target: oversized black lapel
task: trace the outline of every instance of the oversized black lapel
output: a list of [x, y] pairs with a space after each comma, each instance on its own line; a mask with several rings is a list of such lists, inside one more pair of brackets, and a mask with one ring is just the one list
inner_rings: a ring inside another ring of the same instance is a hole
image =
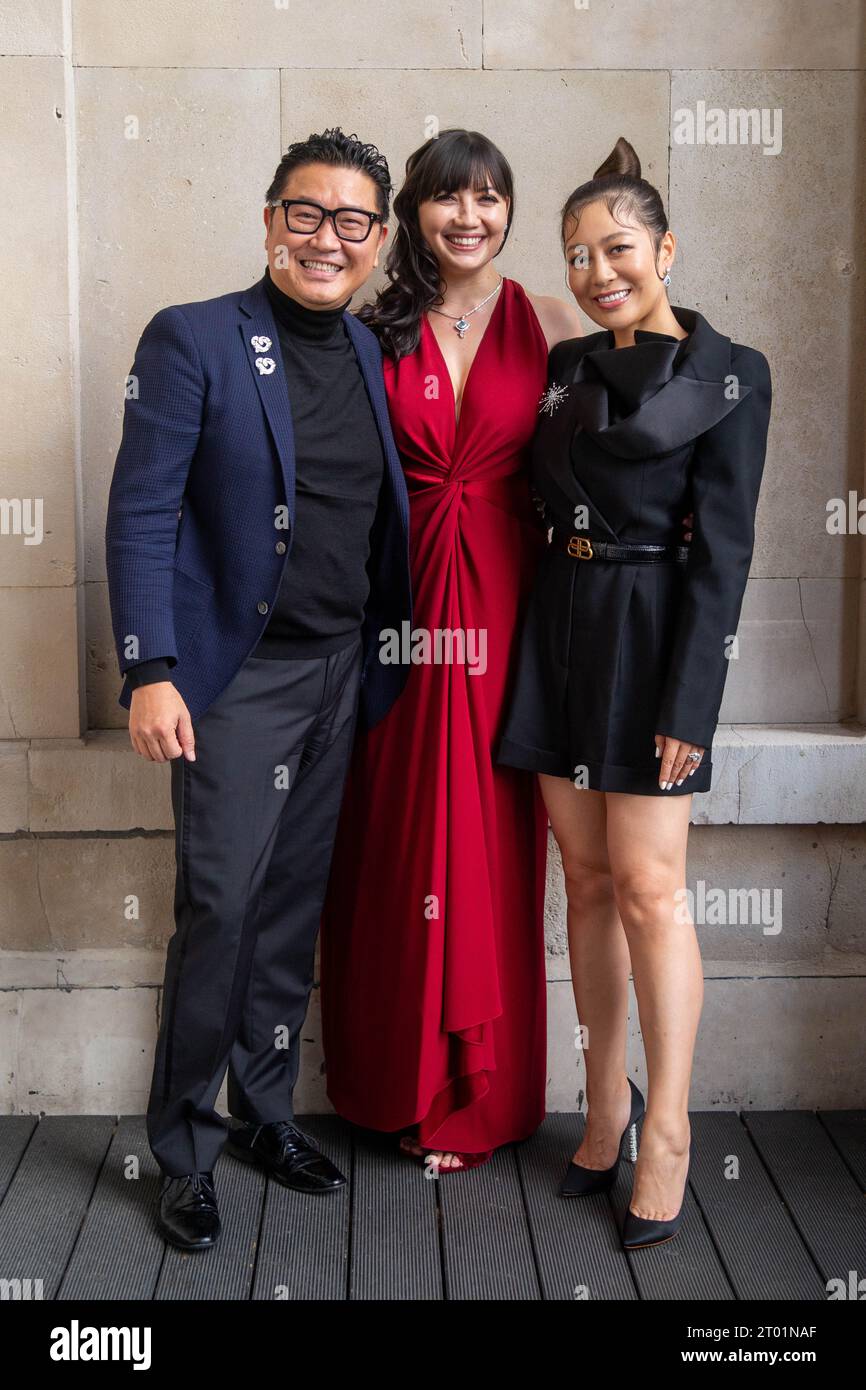
[[[750, 393], [750, 386], [730, 383], [731, 340], [716, 332], [698, 312], [671, 306], [676, 317], [691, 333], [678, 368], [674, 373], [673, 360], [681, 341], [662, 334], [636, 331], [634, 348], [615, 349], [610, 331], [590, 335], [582, 352], [571, 358], [563, 377], [576, 427], [582, 429], [605, 451], [624, 460], [652, 457], [671, 452], [713, 427]], [[610, 420], [608, 389], [637, 405], [629, 414], [612, 424]]]
[[241, 317], [238, 326], [243, 338], [246, 352], [280, 461], [290, 513], [293, 522], [296, 472], [293, 423], [276, 322], [268, 299], [264, 276], [244, 293], [239, 305]]

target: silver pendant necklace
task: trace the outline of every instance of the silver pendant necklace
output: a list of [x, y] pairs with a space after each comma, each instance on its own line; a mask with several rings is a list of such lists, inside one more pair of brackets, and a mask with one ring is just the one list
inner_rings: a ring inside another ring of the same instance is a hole
[[430, 307], [432, 311], [454, 320], [452, 325], [462, 341], [466, 333], [471, 325], [468, 321], [469, 317], [486, 304], [500, 289], [504, 278], [500, 275], [499, 283], [489, 295], [470, 310], [458, 316], [451, 315], [440, 309]]

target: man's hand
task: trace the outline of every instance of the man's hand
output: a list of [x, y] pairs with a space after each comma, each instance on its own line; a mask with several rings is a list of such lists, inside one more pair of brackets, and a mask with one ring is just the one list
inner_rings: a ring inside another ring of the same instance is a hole
[[135, 751], [148, 760], [162, 762], [184, 755], [190, 762], [195, 760], [194, 736], [191, 719], [186, 704], [171, 681], [160, 681], [136, 688], [132, 693], [129, 726], [130, 738]]
[[693, 513], [690, 513], [687, 517], [683, 518], [682, 523], [684, 530], [683, 540], [687, 543], [691, 541], [692, 537]]

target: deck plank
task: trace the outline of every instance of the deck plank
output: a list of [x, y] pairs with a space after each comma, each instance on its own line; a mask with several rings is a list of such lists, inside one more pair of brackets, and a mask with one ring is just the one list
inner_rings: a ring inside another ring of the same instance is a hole
[[34, 1129], [38, 1123], [38, 1117], [30, 1115], [8, 1115], [0, 1117], [0, 1201], [1, 1203], [14, 1176], [21, 1158], [29, 1143]]
[[845, 1110], [843, 1111], [818, 1111], [818, 1117], [860, 1185], [861, 1191], [866, 1192], [866, 1111]]
[[[212, 1250], [184, 1253], [162, 1242], [153, 1222], [160, 1173], [148, 1146], [144, 1116], [0, 1116], [0, 1269], [5, 1280], [42, 1280], [39, 1298], [63, 1300], [451, 1301], [506, 1300], [825, 1301], [833, 1293], [850, 1298], [862, 1273], [866, 1236], [866, 1112], [692, 1112], [692, 1159], [684, 1220], [675, 1241], [628, 1255], [620, 1246], [619, 1231], [632, 1189], [633, 1166], [624, 1160], [611, 1195], [563, 1202], [557, 1195], [561, 1175], [582, 1134], [582, 1116], [552, 1113], [529, 1141], [504, 1148], [480, 1169], [426, 1179], [423, 1168], [396, 1153], [395, 1139], [351, 1127], [332, 1114], [300, 1117], [298, 1122], [351, 1179], [338, 1192], [308, 1195], [290, 1191], [224, 1152], [214, 1172], [224, 1234]], [[738, 1160], [738, 1177], [726, 1176], [733, 1156]]]
[[691, 1115], [692, 1141], [691, 1185], [737, 1297], [742, 1300], [819, 1300], [827, 1297], [823, 1283], [803, 1241], [771, 1179], [747, 1129], [735, 1112], [696, 1112]]
[[54, 1299], [77, 1242], [116, 1124], [111, 1116], [46, 1116], [33, 1128], [0, 1207], [0, 1269], [4, 1279], [41, 1280], [41, 1298]]
[[517, 1159], [544, 1300], [636, 1300], [638, 1295], [625, 1252], [620, 1248], [619, 1231], [609, 1199], [603, 1194], [566, 1200], [558, 1197], [558, 1187], [569, 1160], [581, 1142], [585, 1123], [583, 1116], [555, 1112], [549, 1115], [534, 1136], [517, 1147]]
[[76, 1246], [57, 1293], [57, 1299], [130, 1299], [151, 1300], [157, 1287], [165, 1252], [165, 1243], [155, 1227], [153, 1217], [161, 1173], [148, 1145], [144, 1116], [122, 1118], [113, 1133]]
[[857, 1278], [862, 1278], [866, 1245], [866, 1207], [861, 1186], [852, 1175], [824, 1125], [813, 1112], [793, 1111], [745, 1112], [744, 1121], [766, 1166], [817, 1266], [825, 1285], [831, 1280], [842, 1280], [846, 1287], [852, 1270]]
[[449, 1300], [538, 1300], [541, 1294], [530, 1229], [526, 1215], [514, 1146], [501, 1147], [489, 1162], [476, 1169], [439, 1176], [435, 1181], [439, 1196], [446, 1295]]
[[383, 1138], [358, 1129], [354, 1137], [354, 1155], [351, 1260], [349, 1296], [353, 1301], [370, 1300], [404, 1301], [439, 1301], [444, 1297], [436, 1180], [427, 1177], [424, 1166], [398, 1153], [396, 1136]]

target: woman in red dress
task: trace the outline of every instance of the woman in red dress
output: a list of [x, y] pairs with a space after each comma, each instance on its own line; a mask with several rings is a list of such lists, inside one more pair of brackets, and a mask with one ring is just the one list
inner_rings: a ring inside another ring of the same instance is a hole
[[513, 668], [516, 632], [545, 542], [545, 531], [532, 503], [526, 466], [552, 345], [582, 333], [576, 309], [556, 299], [531, 295], [493, 267], [515, 213], [511, 170], [497, 147], [476, 132], [449, 130], [423, 146], [407, 160], [406, 181], [394, 204], [400, 226], [386, 267], [392, 284], [358, 315], [380, 336], [393, 432], [405, 469], [410, 502], [410, 556], [414, 606], [412, 634], [397, 635], [415, 657], [404, 691], [383, 721], [358, 737], [346, 789], [322, 924], [321, 989], [328, 1094], [337, 1112], [357, 1124], [386, 1132], [405, 1131], [403, 1149], [445, 1171], [477, 1166], [500, 1145], [530, 1136], [545, 1116], [546, 1026], [543, 918], [547, 817], [533, 774], [493, 762]]

